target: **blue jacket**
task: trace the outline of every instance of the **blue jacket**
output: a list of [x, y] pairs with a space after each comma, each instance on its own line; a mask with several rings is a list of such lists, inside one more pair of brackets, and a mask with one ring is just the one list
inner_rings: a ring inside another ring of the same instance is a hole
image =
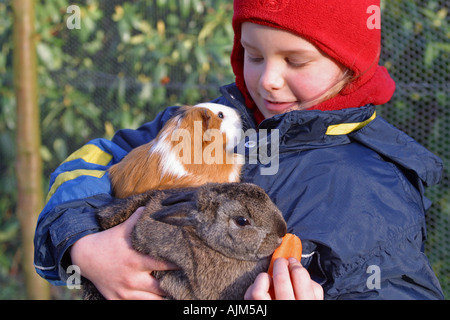
[[[439, 183], [443, 163], [414, 140], [376, 115], [375, 107], [370, 105], [359, 108], [336, 111], [296, 111], [266, 119], [257, 127], [251, 114], [244, 106], [242, 96], [234, 84], [221, 88], [222, 97], [212, 101], [236, 108], [241, 114], [247, 138], [237, 149], [246, 153], [247, 160], [242, 173], [242, 180], [260, 185], [282, 211], [288, 225], [288, 232], [297, 234], [303, 242], [302, 264], [307, 267], [313, 279], [323, 285], [326, 299], [442, 299], [443, 295], [438, 281], [423, 251], [426, 236], [425, 213], [431, 204], [424, 196], [424, 187]], [[35, 239], [35, 265], [38, 273], [51, 282], [61, 285], [67, 277], [65, 271], [70, 262], [67, 250], [77, 239], [99, 230], [94, 211], [111, 200], [111, 187], [105, 170], [118, 161], [133, 148], [152, 140], [177, 108], [171, 106], [138, 130], [119, 130], [112, 140], [95, 139], [73, 154], [52, 174], [48, 201], [38, 220]]]

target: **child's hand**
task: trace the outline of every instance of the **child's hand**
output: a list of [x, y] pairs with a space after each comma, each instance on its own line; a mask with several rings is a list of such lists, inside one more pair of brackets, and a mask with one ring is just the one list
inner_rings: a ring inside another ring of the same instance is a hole
[[142, 214], [143, 208], [139, 208], [130, 218], [123, 223], [112, 228], [101, 232], [83, 237], [74, 244], [71, 249], [71, 254], [72, 262], [80, 267], [82, 275], [91, 281], [106, 299], [161, 299], [164, 294], [160, 288], [157, 280], [149, 274], [154, 270], [166, 270], [175, 269], [174, 265], [158, 261], [137, 252], [131, 247], [130, 234], [132, 229], [140, 215]]
[[278, 300], [323, 300], [323, 290], [321, 286], [310, 278], [308, 271], [294, 258], [287, 259], [280, 258], [275, 261], [273, 271], [273, 278], [267, 273], [263, 273], [259, 274], [254, 283], [248, 289], [244, 298], [247, 300], [269, 300], [273, 299]]

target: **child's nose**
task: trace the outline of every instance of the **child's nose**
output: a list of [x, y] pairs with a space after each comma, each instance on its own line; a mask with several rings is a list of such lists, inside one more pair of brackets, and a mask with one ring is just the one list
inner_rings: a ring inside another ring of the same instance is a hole
[[263, 72], [261, 75], [260, 82], [261, 86], [267, 91], [279, 90], [280, 89], [284, 86], [285, 81], [282, 72], [282, 67], [276, 64], [272, 63], [267, 63]]

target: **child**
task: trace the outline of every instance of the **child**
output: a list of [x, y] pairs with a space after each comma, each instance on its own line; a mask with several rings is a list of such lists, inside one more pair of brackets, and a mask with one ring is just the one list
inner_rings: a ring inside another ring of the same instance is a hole
[[[374, 18], [372, 8], [379, 8], [379, 1], [357, 0], [320, 1], [316, 0], [235, 0], [233, 24], [235, 38], [231, 60], [237, 83], [220, 88], [223, 96], [213, 101], [236, 108], [241, 114], [245, 129], [276, 129], [279, 135], [279, 167], [273, 175], [261, 174], [264, 163], [245, 163], [241, 180], [262, 186], [282, 212], [288, 224], [288, 232], [295, 233], [302, 239], [303, 247], [302, 261], [280, 259], [275, 262], [273, 279], [265, 273], [260, 274], [246, 294], [246, 299], [443, 299], [443, 293], [423, 251], [425, 236], [425, 213], [431, 203], [423, 196], [424, 187], [439, 182], [442, 169], [441, 161], [405, 134], [387, 123], [376, 114], [374, 105], [386, 103], [393, 95], [395, 85], [385, 68], [378, 66], [380, 47], [380, 30], [369, 23]], [[89, 278], [107, 298], [160, 298], [161, 293], [156, 280], [148, 274], [153, 270], [171, 269], [175, 266], [139, 255], [130, 248], [128, 235], [141, 210], [137, 210], [128, 221], [112, 229], [100, 232], [94, 217], [95, 209], [111, 200], [109, 180], [104, 171], [132, 149], [152, 139], [177, 108], [171, 107], [137, 130], [121, 130], [110, 142], [103, 139], [94, 140], [76, 152], [56, 170], [51, 179], [50, 198], [39, 219], [35, 239], [36, 250], [35, 261], [37, 272], [50, 281], [57, 282], [67, 278], [65, 271], [68, 265], [77, 263], [85, 277]]]

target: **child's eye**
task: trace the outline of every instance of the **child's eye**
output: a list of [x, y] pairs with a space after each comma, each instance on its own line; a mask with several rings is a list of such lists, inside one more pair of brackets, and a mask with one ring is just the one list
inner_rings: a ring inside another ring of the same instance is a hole
[[286, 62], [289, 63], [287, 64], [293, 68], [300, 68], [306, 65], [308, 63], [302, 62], [298, 62], [293, 60], [287, 59], [286, 58]]
[[260, 57], [253, 56], [247, 55], [248, 62], [249, 61], [254, 63], [258, 63], [263, 61], [264, 59]]

